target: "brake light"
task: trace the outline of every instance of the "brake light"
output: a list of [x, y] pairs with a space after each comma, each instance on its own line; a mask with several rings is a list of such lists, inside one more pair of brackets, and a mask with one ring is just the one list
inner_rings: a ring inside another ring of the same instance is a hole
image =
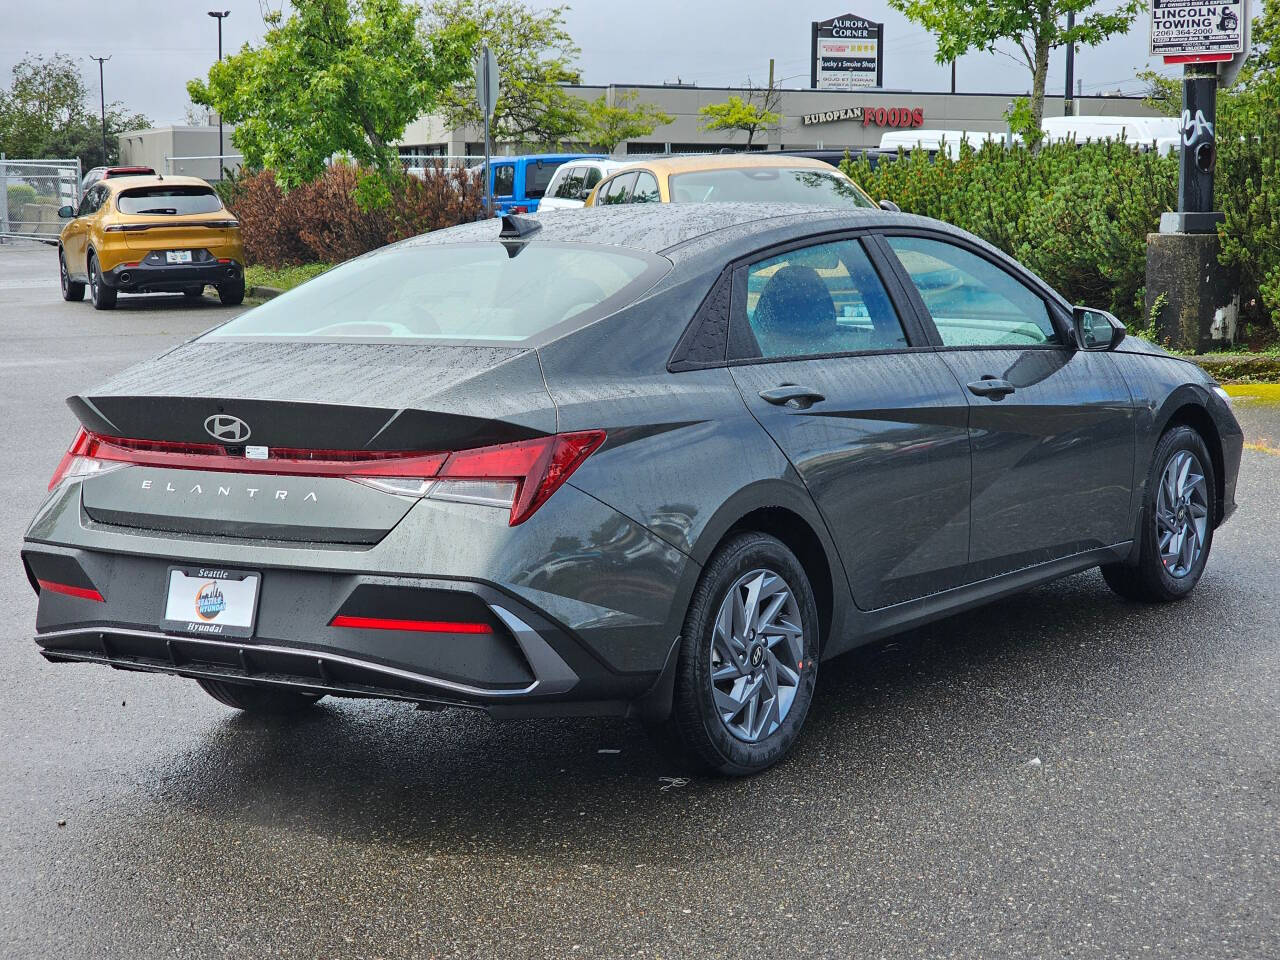
[[339, 614], [333, 617], [330, 623], [333, 627], [408, 631], [432, 633], [475, 634], [491, 634], [495, 630], [487, 623], [477, 622], [397, 619], [389, 618], [356, 616]]
[[132, 465], [240, 473], [344, 478], [397, 495], [509, 507], [512, 527], [530, 517], [606, 439], [604, 430], [559, 434], [530, 440], [453, 452], [312, 450], [292, 448], [247, 448], [243, 456], [217, 444], [174, 442], [105, 437], [80, 429], [49, 483], [50, 492], [63, 483]]
[[90, 588], [78, 587], [66, 584], [41, 579], [36, 581], [41, 589], [74, 597], [99, 602], [105, 602], [104, 598], [98, 590]]

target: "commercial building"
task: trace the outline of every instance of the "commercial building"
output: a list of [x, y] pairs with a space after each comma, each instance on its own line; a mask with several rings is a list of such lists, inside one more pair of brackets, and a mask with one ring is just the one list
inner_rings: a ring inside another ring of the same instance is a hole
[[127, 131], [119, 135], [120, 165], [147, 165], [161, 174], [195, 176], [210, 180], [220, 180], [222, 166], [239, 171], [241, 159], [231, 142], [232, 127], [228, 125], [223, 127], [223, 148], [225, 154], [219, 163], [219, 131], [216, 124], [195, 126], [185, 125], [165, 125], [147, 129]]
[[[807, 88], [775, 90], [782, 123], [755, 139], [754, 149], [858, 149], [878, 146], [884, 132], [917, 128], [999, 133], [1008, 129], [1004, 116], [1017, 94], [943, 93], [879, 90], [820, 90]], [[619, 155], [663, 152], [708, 152], [724, 148], [743, 149], [747, 140], [742, 132], [704, 131], [699, 109], [735, 96], [745, 97], [752, 92], [742, 88], [681, 85], [570, 85], [564, 89], [586, 100], [634, 96], [637, 103], [651, 103], [675, 119], [649, 136], [630, 141], [618, 148]], [[483, 154], [482, 131], [478, 128], [449, 129], [438, 116], [426, 116], [409, 125], [399, 147], [406, 160], [446, 156], [459, 157]], [[1140, 97], [1090, 96], [1073, 99], [1075, 112], [1087, 116], [1156, 116]], [[1045, 116], [1063, 114], [1063, 97], [1046, 97]], [[496, 144], [495, 153], [517, 152], [519, 145]]]

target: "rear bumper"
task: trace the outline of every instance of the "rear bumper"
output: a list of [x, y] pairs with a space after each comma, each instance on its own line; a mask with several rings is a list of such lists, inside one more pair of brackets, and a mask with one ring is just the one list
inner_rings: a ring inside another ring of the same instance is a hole
[[137, 266], [119, 265], [103, 273], [103, 280], [106, 285], [124, 293], [159, 292], [179, 292], [197, 285], [214, 285], [234, 281], [243, 277], [243, 267], [239, 262], [220, 263], [216, 261], [187, 264], [172, 264], [150, 263], [145, 260]]

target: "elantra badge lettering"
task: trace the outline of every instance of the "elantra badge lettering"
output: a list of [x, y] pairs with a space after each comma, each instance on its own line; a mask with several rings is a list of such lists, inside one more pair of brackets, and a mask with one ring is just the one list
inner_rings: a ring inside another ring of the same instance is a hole
[[230, 415], [219, 414], [208, 417], [204, 422], [205, 431], [216, 439], [235, 444], [242, 443], [250, 437], [251, 433], [249, 426], [242, 420]]

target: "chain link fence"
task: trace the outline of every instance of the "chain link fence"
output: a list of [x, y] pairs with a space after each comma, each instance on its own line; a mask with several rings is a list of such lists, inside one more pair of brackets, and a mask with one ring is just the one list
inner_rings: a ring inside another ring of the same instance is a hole
[[80, 198], [81, 164], [78, 159], [64, 160], [8, 159], [0, 155], [0, 237], [56, 241], [64, 222], [58, 218], [58, 209], [65, 205], [77, 206]]

